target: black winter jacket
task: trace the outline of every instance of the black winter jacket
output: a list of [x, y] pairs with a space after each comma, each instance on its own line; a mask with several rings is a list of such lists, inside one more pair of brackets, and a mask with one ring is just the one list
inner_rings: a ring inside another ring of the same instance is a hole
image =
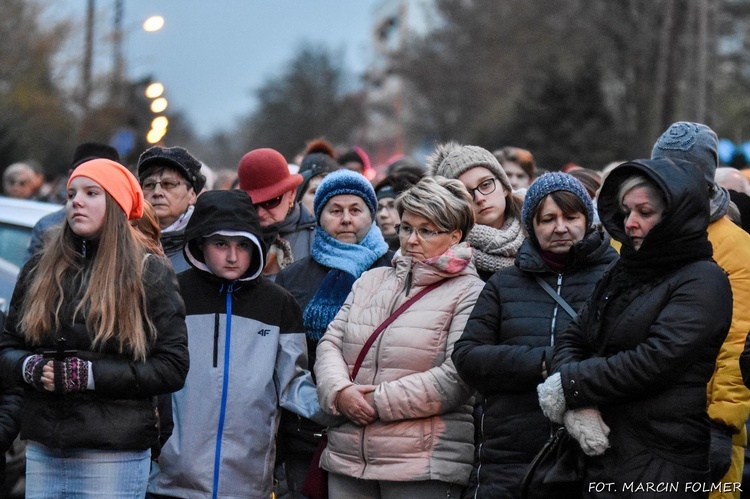
[[[25, 388], [21, 412], [20, 437], [57, 449], [83, 448], [88, 449], [142, 450], [158, 445], [159, 423], [155, 404], [157, 395], [176, 391], [183, 386], [189, 365], [184, 304], [177, 290], [177, 281], [170, 264], [165, 258], [152, 255], [146, 258], [144, 280], [146, 284], [148, 313], [156, 329], [156, 336], [145, 361], [136, 361], [126, 354], [121, 354], [116, 341], [112, 341], [96, 351], [90, 351], [92, 334], [86, 328], [84, 317], [71, 318], [77, 302], [65, 303], [61, 315], [62, 328], [51, 333], [49, 340], [38, 348], [27, 345], [18, 327], [21, 304], [24, 299], [33, 269], [40, 256], [33, 257], [23, 268], [13, 295], [5, 329], [0, 339], [0, 368], [3, 378]], [[57, 349], [58, 338], [66, 338], [66, 348], [76, 350], [79, 358], [91, 361], [95, 390], [64, 394], [37, 391], [23, 381], [22, 368], [24, 359], [31, 354]], [[96, 249], [88, 242], [87, 264], [91, 264]], [[76, 284], [68, 282], [68, 287], [73, 290]]]
[[[567, 408], [597, 407], [611, 430], [609, 437], [610, 448], [601, 455], [587, 459], [585, 483], [614, 483], [609, 491], [596, 493], [584, 485], [584, 497], [630, 497], [627, 493], [651, 483], [678, 484], [680, 498], [708, 496], [701, 488], [686, 490], [687, 482], [701, 482], [707, 478], [710, 436], [706, 402], [706, 385], [713, 373], [716, 357], [729, 328], [732, 312], [732, 294], [726, 273], [710, 259], [711, 249], [706, 233], [709, 212], [707, 187], [698, 167], [688, 163], [664, 160], [644, 160], [620, 165], [605, 181], [599, 200], [600, 217], [607, 231], [623, 243], [620, 260], [605, 275], [577, 320], [559, 338], [555, 348], [553, 370], [560, 371]], [[636, 252], [623, 228], [623, 215], [617, 196], [618, 187], [635, 172], [650, 178], [665, 192], [667, 206], [660, 222], [653, 227]], [[663, 497], [659, 492], [637, 494], [638, 498]]]
[[[19, 387], [8, 386], [8, 383], [2, 382], [5, 378], [0, 379], [0, 485], [5, 482], [5, 469], [6, 461], [5, 454], [11, 447], [19, 431], [19, 416], [22, 391]], [[0, 332], [4, 327], [6, 317], [4, 312], [0, 311]]]
[[552, 346], [557, 336], [568, 327], [572, 319], [536, 281], [535, 276], [541, 277], [575, 310], [579, 310], [592, 293], [595, 285], [607, 267], [618, 257], [609, 243], [609, 237], [592, 229], [580, 243], [571, 249], [571, 262], [562, 274], [554, 273], [540, 256], [537, 246], [529, 239], [525, 240], [518, 253], [515, 266], [501, 269], [489, 279], [454, 350], [452, 358], [461, 377], [484, 396], [484, 410], [479, 423], [477, 458], [466, 497], [501, 498], [519, 497], [519, 484], [527, 466], [549, 437], [550, 427], [538, 404], [536, 386], [543, 381], [543, 360], [549, 367], [552, 357]]

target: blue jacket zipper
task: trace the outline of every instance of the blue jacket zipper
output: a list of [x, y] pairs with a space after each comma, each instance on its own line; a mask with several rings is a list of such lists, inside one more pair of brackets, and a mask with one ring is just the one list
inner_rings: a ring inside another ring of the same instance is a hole
[[234, 283], [230, 283], [227, 289], [226, 298], [226, 316], [224, 360], [224, 370], [223, 377], [222, 396], [220, 406], [219, 423], [217, 432], [217, 436], [214, 467], [214, 481], [213, 485], [212, 498], [216, 499], [218, 495], [218, 491], [221, 459], [221, 448], [226, 411], [229, 376], [231, 335], [232, 311], [232, 294], [234, 290]]

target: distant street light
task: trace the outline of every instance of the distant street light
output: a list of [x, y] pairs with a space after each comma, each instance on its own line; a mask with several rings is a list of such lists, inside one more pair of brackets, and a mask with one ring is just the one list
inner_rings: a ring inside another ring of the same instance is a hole
[[150, 99], [154, 99], [161, 96], [164, 91], [164, 86], [160, 83], [156, 82], [151, 84], [146, 88], [145, 93], [146, 97]]
[[169, 122], [167, 117], [163, 116], [158, 116], [152, 120], [151, 127], [152, 129], [157, 130], [163, 130], [167, 128]]
[[144, 31], [151, 32], [157, 31], [161, 29], [164, 25], [165, 21], [163, 17], [158, 15], [155, 15], [148, 18], [144, 21], [143, 26]]
[[151, 129], [148, 133], [146, 139], [150, 144], [154, 144], [159, 142], [163, 138], [166, 133], [166, 128], [164, 129]]
[[160, 113], [164, 111], [168, 106], [167, 99], [163, 97], [159, 97], [152, 102], [151, 107], [151, 111], [155, 113]]

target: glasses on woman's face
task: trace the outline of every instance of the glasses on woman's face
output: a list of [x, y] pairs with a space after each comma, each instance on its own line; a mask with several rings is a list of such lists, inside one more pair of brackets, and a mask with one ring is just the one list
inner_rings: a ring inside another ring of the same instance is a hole
[[496, 189], [496, 181], [497, 179], [493, 177], [485, 180], [480, 183], [477, 187], [468, 190], [473, 200], [476, 201], [475, 193], [478, 192], [484, 195], [492, 194]]
[[444, 231], [432, 230], [425, 228], [417, 228], [404, 224], [398, 224], [394, 226], [397, 233], [401, 239], [408, 240], [412, 234], [416, 234], [418, 238], [424, 241], [428, 241], [440, 234], [446, 234], [451, 231]]
[[281, 203], [284, 195], [282, 195], [260, 203], [254, 203], [256, 208], [262, 208], [265, 210], [271, 210], [279, 206]]
[[148, 181], [143, 183], [142, 188], [144, 192], [153, 192], [158, 184], [164, 191], [172, 191], [184, 182], [179, 181], [163, 180], [161, 181]]

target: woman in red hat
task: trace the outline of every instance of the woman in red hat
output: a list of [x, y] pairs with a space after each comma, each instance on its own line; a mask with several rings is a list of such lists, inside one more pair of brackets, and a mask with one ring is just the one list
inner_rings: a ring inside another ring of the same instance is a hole
[[239, 187], [250, 195], [256, 208], [261, 225], [264, 231], [264, 237], [269, 249], [264, 275], [272, 276], [295, 261], [308, 256], [313, 244], [316, 222], [314, 215], [310, 214], [300, 203], [295, 201], [297, 187], [303, 182], [303, 175], [290, 173], [286, 159], [278, 152], [269, 148], [262, 148], [247, 152], [240, 161], [238, 168]]

